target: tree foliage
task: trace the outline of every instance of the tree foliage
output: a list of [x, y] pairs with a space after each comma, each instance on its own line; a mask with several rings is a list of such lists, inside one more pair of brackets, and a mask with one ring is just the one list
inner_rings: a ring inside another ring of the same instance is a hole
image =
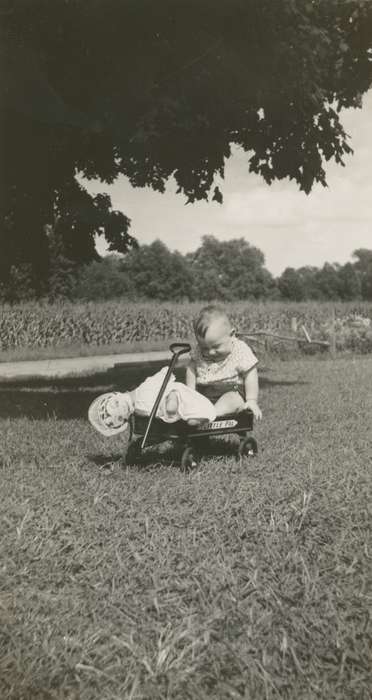
[[172, 252], [158, 239], [151, 244], [142, 246], [126, 255], [122, 263], [123, 272], [131, 280], [137, 298], [146, 297], [152, 299], [180, 301], [185, 298], [189, 299], [193, 297], [192, 278], [185, 259], [179, 252]]
[[[326, 263], [320, 268], [313, 266], [287, 267], [278, 278], [274, 278], [266, 268], [263, 253], [244, 239], [233, 239], [229, 241], [218, 241], [213, 235], [205, 236], [198, 249], [185, 255], [171, 251], [159, 240], [132, 250], [124, 255], [111, 254], [101, 259], [79, 266], [68, 259], [58, 227], [48, 227], [49, 263], [48, 276], [43, 285], [43, 297], [47, 299], [66, 298], [72, 300], [102, 300], [120, 297], [132, 301], [143, 299], [166, 301], [221, 301], [254, 300], [323, 301], [327, 300], [342, 301], [372, 300], [372, 249], [359, 249], [353, 252], [354, 261], [344, 265]], [[17, 302], [38, 297], [31, 266], [25, 263], [11, 267], [7, 283], [0, 283], [0, 301]]]
[[306, 298], [306, 294], [303, 280], [299, 272], [294, 267], [287, 267], [281, 275], [278, 281], [278, 286], [282, 297], [291, 301], [301, 301]]
[[226, 241], [220, 241], [213, 236], [204, 236], [201, 246], [194, 252], [189, 254], [187, 258], [193, 277], [193, 291], [195, 298], [208, 300], [219, 299], [223, 300], [248, 299], [264, 299], [274, 295], [274, 281], [271, 275], [264, 267], [264, 255], [259, 249], [251, 245], [243, 238]]
[[372, 250], [366, 249], [359, 249], [353, 252], [354, 263], [349, 262], [344, 265], [325, 263], [322, 268], [307, 266], [296, 269], [287, 267], [278, 279], [278, 286], [282, 298], [294, 301], [311, 300], [341, 300], [345, 301], [358, 300], [372, 300]]
[[362, 292], [362, 286], [360, 276], [352, 263], [347, 263], [341, 267], [338, 272], [339, 286], [339, 292], [341, 300], [346, 301], [356, 300], [368, 297], [363, 297]]
[[78, 273], [75, 280], [74, 291], [74, 298], [96, 301], [94, 300], [105, 300], [117, 297], [135, 298], [135, 289], [133, 281], [124, 273], [122, 259], [118, 256], [111, 254], [98, 261], [93, 261], [79, 269]]
[[101, 200], [89, 196], [76, 182], [76, 173], [111, 184], [120, 173], [126, 175], [134, 186], [149, 186], [162, 192], [168, 179], [174, 175], [179, 191], [191, 202], [208, 197], [221, 202], [222, 195], [215, 175], [222, 176], [233, 143], [247, 152], [247, 169], [262, 176], [267, 183], [290, 176], [307, 193], [315, 182], [325, 183], [324, 161], [334, 158], [339, 164], [350, 149], [339, 115], [340, 108], [361, 106], [361, 97], [371, 84], [372, 6], [370, 0], [218, 0], [53, 0], [1, 0], [2, 103], [1, 126], [5, 138], [2, 156], [1, 275], [7, 275], [12, 264], [32, 263], [36, 280], [45, 273], [48, 247], [44, 228], [57, 214], [63, 222], [63, 234], [73, 259], [79, 262], [95, 259], [94, 234], [103, 230], [111, 250], [127, 251], [131, 246], [128, 218], [112, 210], [108, 197]]
[[364, 299], [372, 300], [372, 250], [362, 248], [354, 251], [353, 256], [355, 260], [354, 267], [358, 275], [360, 280], [361, 292]]

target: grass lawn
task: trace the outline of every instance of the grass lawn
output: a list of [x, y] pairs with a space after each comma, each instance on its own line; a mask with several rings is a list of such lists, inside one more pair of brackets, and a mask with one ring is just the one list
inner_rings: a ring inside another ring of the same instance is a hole
[[290, 698], [297, 700], [316, 698], [366, 700], [372, 697], [372, 469], [372, 358], [321, 360], [310, 359], [275, 364], [263, 375], [261, 401], [265, 420], [254, 430], [261, 450], [256, 460], [236, 463], [232, 456], [205, 458], [197, 471], [185, 475], [171, 462], [161, 464], [159, 454], [151, 454], [143, 467], [120, 468], [120, 439], [106, 440], [93, 433], [85, 418], [86, 408], [99, 387], [68, 388], [53, 396], [53, 388], [31, 387], [19, 391], [0, 386], [0, 483], [0, 696], [2, 700], [176, 700]]

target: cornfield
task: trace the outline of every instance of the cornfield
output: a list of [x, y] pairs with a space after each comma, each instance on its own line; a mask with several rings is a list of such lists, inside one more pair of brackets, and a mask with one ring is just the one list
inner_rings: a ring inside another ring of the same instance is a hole
[[[111, 345], [116, 344], [189, 339], [192, 335], [192, 319], [203, 304], [137, 303], [119, 300], [97, 303], [60, 303], [56, 304], [34, 303], [1, 307], [0, 322], [0, 347], [3, 351], [18, 348], [43, 348], [63, 346]], [[289, 303], [277, 302], [265, 303], [239, 302], [225, 305], [235, 327], [241, 332], [251, 333], [260, 330], [282, 333], [293, 330], [294, 320], [299, 329], [303, 323], [314, 339], [328, 340], [334, 332], [338, 349], [366, 352], [372, 352], [372, 304], [367, 302], [353, 303]]]

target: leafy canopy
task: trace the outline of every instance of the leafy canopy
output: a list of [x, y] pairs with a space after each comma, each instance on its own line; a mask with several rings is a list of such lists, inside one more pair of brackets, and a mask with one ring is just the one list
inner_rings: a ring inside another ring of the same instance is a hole
[[208, 300], [221, 299], [226, 300], [263, 298], [272, 296], [274, 291], [274, 282], [271, 275], [264, 266], [265, 262], [264, 255], [257, 247], [251, 245], [243, 238], [226, 241], [220, 241], [213, 236], [209, 235], [203, 237], [202, 244], [197, 250], [187, 255], [186, 259], [193, 276], [193, 284], [194, 298]]
[[372, 250], [366, 249], [358, 249], [353, 252], [354, 263], [349, 262], [343, 265], [336, 263], [331, 264], [327, 262], [320, 268], [307, 266], [296, 269], [289, 267], [285, 269], [277, 281], [279, 290], [282, 297], [293, 301], [299, 301], [313, 299], [343, 300], [347, 301], [351, 300], [362, 299], [367, 301], [372, 300]]
[[[17, 246], [3, 246], [3, 261], [32, 261], [35, 245], [46, 260], [44, 227], [57, 214], [64, 222], [64, 235], [76, 260], [94, 258], [94, 234], [103, 230], [112, 250], [124, 252], [130, 248], [129, 219], [112, 211], [109, 201], [96, 202], [76, 183], [76, 173], [111, 184], [120, 173], [126, 175], [134, 186], [149, 186], [163, 193], [167, 180], [173, 175], [187, 201], [223, 198], [215, 178], [222, 175], [233, 144], [247, 152], [247, 169], [262, 176], [269, 185], [274, 179], [293, 178], [307, 194], [316, 181], [326, 185], [324, 161], [332, 158], [342, 165], [344, 155], [351, 150], [338, 113], [344, 107], [360, 107], [362, 94], [371, 86], [372, 3], [368, 0], [198, 0], [34, 0], [1, 0], [2, 120], [4, 147], [2, 157], [3, 177], [2, 238], [17, 237]], [[71, 215], [71, 202], [75, 202], [76, 217]]]

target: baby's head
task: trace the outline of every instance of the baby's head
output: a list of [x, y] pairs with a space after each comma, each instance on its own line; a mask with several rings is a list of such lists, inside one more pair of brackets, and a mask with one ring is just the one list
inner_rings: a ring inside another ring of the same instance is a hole
[[132, 398], [130, 393], [110, 392], [101, 395], [94, 400], [89, 408], [88, 414], [89, 420], [93, 427], [100, 433], [106, 437], [116, 435], [126, 430], [129, 426], [128, 422], [130, 417], [134, 410]]
[[234, 330], [228, 317], [222, 306], [215, 305], [210, 305], [202, 309], [194, 321], [194, 330], [196, 339], [203, 356], [207, 359], [216, 361], [221, 360], [228, 356], [232, 349], [232, 338], [234, 334]]

